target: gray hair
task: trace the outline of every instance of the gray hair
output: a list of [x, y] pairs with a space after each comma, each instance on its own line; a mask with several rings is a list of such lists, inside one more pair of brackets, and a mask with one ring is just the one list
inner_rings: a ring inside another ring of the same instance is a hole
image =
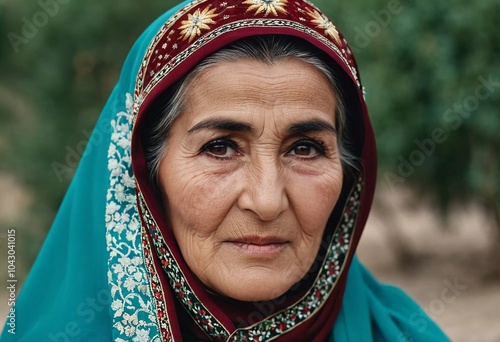
[[158, 185], [159, 166], [167, 147], [169, 128], [172, 123], [185, 109], [187, 92], [193, 81], [200, 73], [221, 62], [233, 62], [243, 60], [255, 60], [269, 65], [273, 65], [282, 60], [289, 58], [297, 58], [319, 69], [327, 78], [332, 86], [336, 100], [336, 117], [337, 143], [344, 172], [357, 168], [356, 163], [357, 159], [351, 151], [347, 148], [348, 144], [345, 137], [346, 125], [346, 113], [341, 91], [338, 85], [334, 72], [323, 59], [319, 57], [320, 51], [312, 45], [301, 39], [293, 37], [280, 35], [264, 35], [245, 38], [226, 46], [203, 60], [183, 78], [170, 87], [168, 91], [159, 98], [149, 111], [158, 111], [162, 113], [158, 116], [153, 113], [147, 114], [149, 123], [143, 141], [144, 145], [149, 179], [153, 184]]

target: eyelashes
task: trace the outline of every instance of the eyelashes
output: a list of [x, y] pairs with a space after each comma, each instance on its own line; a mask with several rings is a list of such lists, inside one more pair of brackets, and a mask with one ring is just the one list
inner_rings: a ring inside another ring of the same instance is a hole
[[206, 144], [201, 148], [200, 153], [205, 154], [210, 157], [220, 160], [228, 160], [233, 158], [240, 154], [238, 145], [230, 139], [226, 137], [227, 138], [222, 138], [211, 141]]
[[[241, 149], [236, 142], [228, 137], [224, 137], [213, 140], [207, 143], [200, 149], [199, 153], [218, 160], [230, 160], [242, 155]], [[326, 155], [326, 149], [324, 145], [324, 142], [309, 138], [302, 138], [291, 145], [285, 153], [285, 156], [289, 156], [301, 160], [314, 160]]]
[[326, 154], [326, 153], [323, 141], [318, 141], [311, 139], [303, 139], [294, 143], [290, 149], [288, 150], [287, 154], [295, 156], [300, 159], [315, 159]]

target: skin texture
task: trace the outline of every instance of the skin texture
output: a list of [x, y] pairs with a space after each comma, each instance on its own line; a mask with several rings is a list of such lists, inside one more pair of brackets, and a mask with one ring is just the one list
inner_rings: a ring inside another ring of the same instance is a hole
[[271, 65], [251, 60], [219, 63], [197, 75], [188, 91], [185, 109], [171, 125], [166, 151], [159, 168], [159, 181], [169, 222], [187, 264], [204, 285], [212, 291], [242, 301], [270, 300], [283, 294], [304, 277], [317, 255], [327, 220], [337, 201], [341, 190], [343, 177], [335, 131], [335, 99], [332, 87], [320, 70], [298, 59], [290, 58]]

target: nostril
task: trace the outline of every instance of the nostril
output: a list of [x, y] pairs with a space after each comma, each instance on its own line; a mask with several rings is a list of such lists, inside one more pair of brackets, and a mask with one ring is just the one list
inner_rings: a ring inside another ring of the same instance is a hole
[[249, 210], [256, 214], [261, 221], [271, 221], [276, 219], [283, 212], [288, 208], [288, 199], [284, 190], [282, 189], [273, 188], [267, 187], [269, 188], [262, 188], [258, 191], [255, 187], [252, 191], [245, 191], [240, 197], [238, 203], [242, 210]]

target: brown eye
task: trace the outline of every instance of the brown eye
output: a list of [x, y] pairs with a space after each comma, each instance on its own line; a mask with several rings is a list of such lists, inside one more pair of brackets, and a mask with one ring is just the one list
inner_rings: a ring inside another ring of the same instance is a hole
[[298, 142], [289, 150], [288, 154], [290, 155], [299, 157], [305, 159], [311, 159], [319, 156], [325, 154], [321, 144], [313, 141], [307, 140]]
[[231, 148], [226, 145], [220, 144], [216, 144], [218, 145], [213, 145], [208, 148], [207, 151], [214, 155], [224, 157], [228, 156], [228, 154], [230, 154], [233, 152]]
[[295, 146], [294, 153], [296, 155], [305, 156], [309, 156], [312, 154], [310, 153], [315, 153], [315, 149], [310, 146], [304, 145], [300, 145], [296, 147]]
[[224, 140], [217, 140], [210, 142], [203, 147], [202, 151], [208, 155], [220, 159], [230, 159], [236, 154], [237, 150], [236, 146], [233, 142]]

